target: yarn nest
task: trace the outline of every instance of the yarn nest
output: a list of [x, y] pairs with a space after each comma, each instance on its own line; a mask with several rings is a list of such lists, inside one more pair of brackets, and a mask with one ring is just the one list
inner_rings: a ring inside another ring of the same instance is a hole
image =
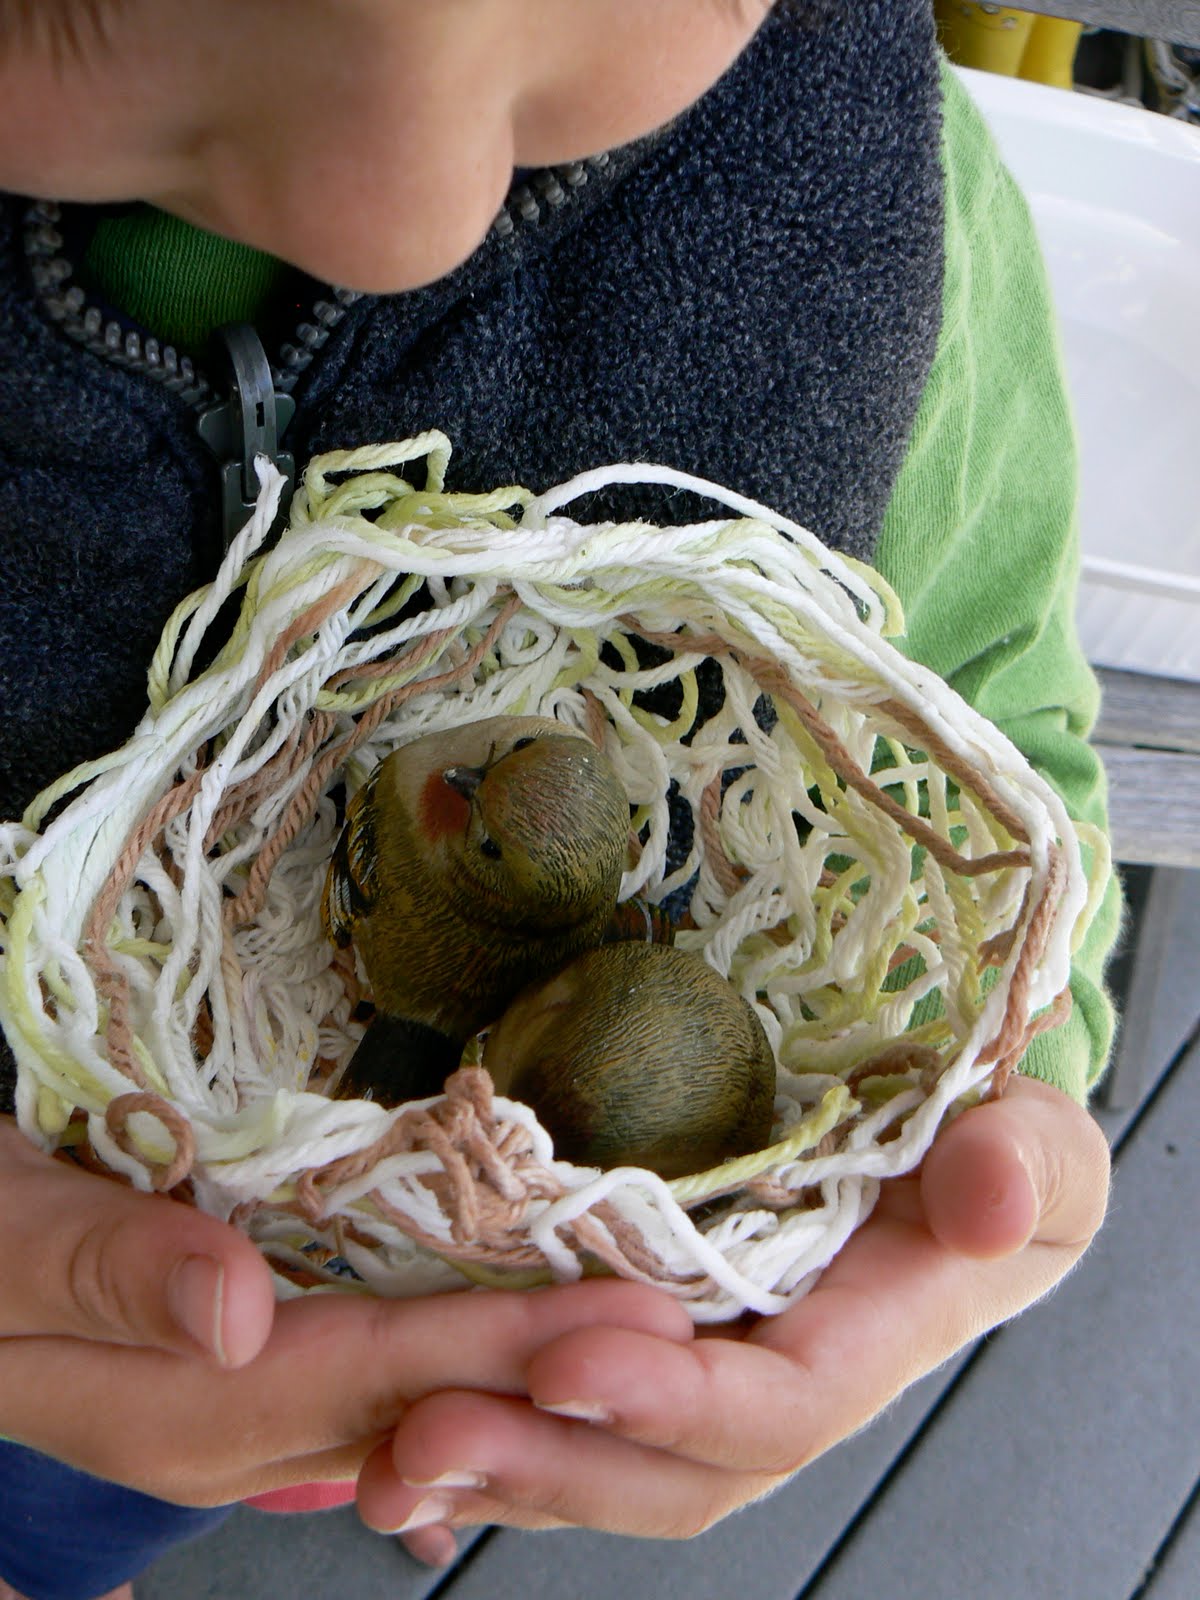
[[[0, 1019], [17, 1058], [19, 1124], [39, 1144], [235, 1221], [267, 1256], [281, 1296], [336, 1287], [395, 1296], [478, 1282], [522, 1285], [606, 1271], [657, 1284], [681, 1298], [698, 1322], [780, 1310], [804, 1293], [872, 1208], [882, 1180], [914, 1169], [946, 1116], [999, 1089], [1035, 1033], [1066, 1015], [1070, 959], [1098, 892], [1061, 801], [1000, 732], [889, 641], [903, 627], [898, 603], [880, 577], [764, 507], [667, 467], [602, 468], [537, 496], [518, 488], [477, 496], [446, 489], [449, 441], [430, 432], [400, 444], [329, 454], [310, 463], [281, 537], [270, 540], [282, 480], [262, 461], [259, 504], [211, 583], [176, 608], [149, 669], [149, 709], [124, 747], [67, 775], [0, 831]], [[632, 854], [621, 893], [685, 906], [676, 943], [699, 953], [756, 1007], [779, 1065], [772, 1144], [714, 1169], [670, 1182], [631, 1166], [603, 1172], [562, 1163], [529, 1107], [497, 1095], [470, 1048], [440, 1097], [391, 1108], [323, 1093], [362, 1037], [363, 980], [351, 951], [335, 951], [320, 926], [320, 892], [348, 798], [392, 748], [429, 731], [506, 713], [551, 715], [591, 735], [614, 760], [630, 797]], [[596, 489], [647, 482], [702, 493], [721, 514], [683, 527], [574, 522], [565, 508]]]

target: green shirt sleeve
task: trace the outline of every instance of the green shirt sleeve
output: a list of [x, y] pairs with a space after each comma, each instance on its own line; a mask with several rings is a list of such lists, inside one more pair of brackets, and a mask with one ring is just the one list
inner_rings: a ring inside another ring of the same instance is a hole
[[[939, 345], [877, 549], [876, 563], [904, 603], [908, 629], [900, 648], [940, 673], [965, 699], [998, 725], [1061, 794], [1072, 817], [1106, 826], [1105, 771], [1087, 739], [1099, 706], [1098, 686], [1080, 647], [1073, 621], [1080, 554], [1076, 521], [1076, 451], [1055, 317], [1029, 211], [966, 90], [943, 63], [946, 192], [944, 316]], [[1083, 1101], [1106, 1063], [1114, 1032], [1114, 1012], [1103, 985], [1103, 968], [1119, 928], [1122, 901], [1114, 873], [1072, 969], [1073, 1012], [1066, 1024], [1035, 1039], [1021, 1066]]]

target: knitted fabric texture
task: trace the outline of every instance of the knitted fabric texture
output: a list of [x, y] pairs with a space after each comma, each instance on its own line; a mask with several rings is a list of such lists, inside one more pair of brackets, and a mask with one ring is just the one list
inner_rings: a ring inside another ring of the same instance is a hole
[[[178, 1192], [249, 1230], [290, 1289], [355, 1281], [380, 1293], [416, 1293], [462, 1281], [567, 1280], [594, 1266], [665, 1286], [701, 1321], [780, 1309], [803, 1292], [873, 1205], [880, 1179], [912, 1170], [951, 1108], [1002, 1083], [1036, 1032], [1061, 1020], [1073, 946], [1093, 907], [1078, 840], [1060, 799], [993, 727], [887, 641], [902, 623], [887, 585], [792, 522], [702, 481], [647, 466], [606, 468], [546, 492], [447, 493], [448, 442], [437, 433], [314, 461], [279, 545], [257, 554], [272, 520], [279, 479], [266, 465], [259, 507], [216, 578], [175, 611], [152, 664], [148, 712], [125, 747], [64, 777], [0, 835], [5, 926], [0, 1015], [18, 1058], [18, 1118], [34, 1140], [65, 1143], [141, 1187]], [[395, 1108], [326, 1098], [319, 1088], [355, 1048], [361, 977], [320, 931], [319, 894], [340, 821], [334, 793], [355, 790], [390, 749], [425, 732], [511, 711], [556, 715], [604, 745], [626, 784], [639, 851], [622, 893], [687, 894], [690, 926], [679, 935], [756, 1006], [778, 1060], [775, 1131], [768, 1149], [671, 1183], [632, 1167], [601, 1173], [560, 1162], [530, 1109], [497, 1097], [469, 1054], [440, 1097]], [[667, 486], [723, 505], [721, 516], [661, 530], [639, 522], [575, 522], [563, 508], [628, 483]], [[692, 813], [691, 851], [672, 871], [667, 856], [671, 794]], [[721, 694], [705, 716], [695, 675], [704, 660], [721, 668]], [[648, 709], [645, 696], [671, 682], [675, 715]], [[219, 622], [237, 595], [241, 611], [226, 638]]]

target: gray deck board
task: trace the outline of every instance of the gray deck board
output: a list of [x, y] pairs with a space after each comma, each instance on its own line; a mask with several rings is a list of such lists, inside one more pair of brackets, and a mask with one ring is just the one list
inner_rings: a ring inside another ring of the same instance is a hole
[[1200, 868], [1200, 755], [1187, 752], [1142, 749], [1116, 745], [1097, 744], [1109, 782], [1109, 822], [1114, 856], [1120, 861]]
[[1097, 671], [1102, 689], [1101, 707], [1093, 738], [1108, 773], [1110, 826], [1115, 857], [1124, 862], [1200, 867], [1200, 683], [1101, 668]]
[[1175, 43], [1200, 45], [1200, 4], [1195, 0], [1021, 0], [1025, 9], [1056, 16], [1062, 16], [1147, 37], [1162, 38]]
[[1129, 971], [1125, 991], [1118, 997], [1122, 1018], [1115, 1053], [1103, 1091], [1106, 1107], [1128, 1109], [1139, 1103], [1156, 1075], [1196, 1027], [1200, 1006], [1200, 871], [1158, 867], [1149, 874], [1144, 903], [1139, 909], [1138, 937], [1128, 952]]
[[1200, 752], [1200, 685], [1193, 681], [1173, 679], [1115, 669], [1097, 668], [1102, 693], [1101, 709], [1094, 731], [1094, 739], [1105, 744], [1180, 751]]
[[446, 1600], [495, 1600], [504, 1595], [529, 1600], [668, 1600], [792, 1600], [828, 1555], [849, 1519], [900, 1457], [967, 1358], [965, 1354], [939, 1372], [915, 1385], [867, 1430], [828, 1454], [775, 1494], [689, 1541], [635, 1540], [576, 1530], [531, 1535], [507, 1530], [494, 1531], [448, 1588]]
[[[135, 1583], [135, 1600], [299, 1600], [424, 1600], [446, 1576], [412, 1560], [397, 1540], [369, 1532], [351, 1508], [306, 1515], [275, 1515], [240, 1507], [221, 1528], [194, 1544], [173, 1550]], [[477, 1535], [461, 1540], [464, 1549]]]
[[1195, 1600], [1200, 1587], [1200, 1483], [1183, 1515], [1147, 1579], [1145, 1600]]
[[1111, 1216], [1091, 1252], [1051, 1298], [990, 1341], [909, 1458], [803, 1600], [856, 1600], [875, 1593], [901, 1600], [968, 1594], [975, 1600], [1055, 1600], [1083, 1594], [1090, 1600], [1132, 1600], [1200, 1474], [1200, 1389], [1194, 1377], [1194, 1337], [1200, 1321], [1200, 1272], [1194, 1226], [1200, 1214], [1200, 1044], [1177, 1065], [1126, 1144], [1118, 1165]]

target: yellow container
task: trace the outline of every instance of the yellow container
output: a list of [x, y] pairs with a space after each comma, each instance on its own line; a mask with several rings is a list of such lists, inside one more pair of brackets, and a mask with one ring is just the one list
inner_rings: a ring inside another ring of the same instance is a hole
[[952, 60], [960, 64], [1009, 76], [1016, 76], [1067, 88], [1073, 87], [1074, 59], [1083, 25], [1078, 22], [1041, 16], [1016, 8], [967, 0], [934, 0], [940, 40]]
[[1010, 7], [977, 3], [973, 0], [937, 0], [935, 7], [941, 41], [951, 59], [960, 64], [1010, 76], [1018, 74], [1035, 19], [1031, 13]]
[[1030, 33], [1019, 67], [1019, 77], [1069, 89], [1074, 87], [1074, 63], [1083, 24], [1067, 20], [1038, 16]]

